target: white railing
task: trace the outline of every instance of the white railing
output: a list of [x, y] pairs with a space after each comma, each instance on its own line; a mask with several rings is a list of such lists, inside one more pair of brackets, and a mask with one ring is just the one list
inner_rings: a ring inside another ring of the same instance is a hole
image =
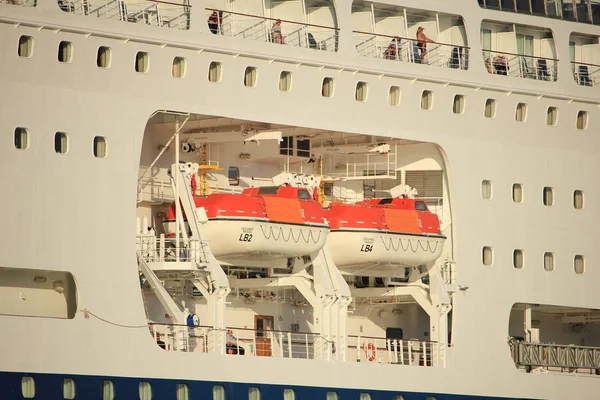
[[483, 58], [486, 68], [490, 74], [518, 77], [521, 78], [548, 81], [556, 81], [558, 76], [558, 59], [545, 58], [528, 55], [494, 51], [483, 49]]
[[416, 39], [405, 38], [366, 32], [354, 31], [355, 46], [359, 54], [366, 57], [376, 58], [397, 61], [432, 65], [440, 67], [456, 69], [468, 69], [469, 63], [469, 48], [457, 45], [441, 43], [427, 43], [425, 47], [425, 55], [422, 56], [421, 48], [419, 43]]
[[[283, 45], [335, 52], [338, 46], [338, 30], [332, 27], [303, 23], [295, 21], [281, 20], [256, 15], [206, 8], [207, 23], [211, 32], [221, 35], [274, 43]], [[281, 21], [281, 36], [273, 32], [273, 25], [277, 21]], [[219, 16], [211, 19], [211, 15], [215, 13]]]
[[529, 373], [533, 368], [542, 367], [546, 369], [564, 372], [584, 372], [600, 374], [600, 347], [533, 343], [529, 343], [510, 339], [509, 344], [513, 359], [518, 367], [525, 368]]
[[0, 4], [4, 4], [15, 5], [20, 6], [33, 7], [37, 6], [37, 0], [0, 0]]
[[591, 87], [596, 85], [596, 84], [600, 83], [600, 65], [578, 62], [571, 62], [572, 67], [575, 81], [582, 86], [587, 86]]
[[416, 340], [408, 340], [380, 338], [359, 336], [348, 336], [348, 361], [382, 363], [421, 366], [439, 366], [438, 351], [438, 346], [436, 342], [432, 342]]
[[136, 236], [137, 251], [146, 263], [169, 262], [191, 262], [199, 264], [208, 263], [209, 246], [208, 242], [190, 238], [185, 246], [182, 239], [179, 247], [176, 246], [174, 238], [168, 238], [163, 234], [158, 238], [152, 234], [140, 234]]
[[[166, 203], [170, 203], [174, 201], [173, 193], [170, 180], [154, 178], [144, 178], [138, 182], [137, 189], [137, 203], [144, 201]], [[241, 194], [244, 188], [237, 186], [227, 186], [221, 187], [215, 182], [209, 182], [209, 193]]]
[[190, 5], [156, 0], [153, 1], [149, 0], [136, 3], [132, 3], [121, 0], [106, 0], [102, 1], [90, 0], [58, 0], [58, 6], [62, 11], [74, 14], [92, 16], [100, 18], [111, 19], [135, 23], [140, 23], [154, 26], [186, 30], [190, 29]]

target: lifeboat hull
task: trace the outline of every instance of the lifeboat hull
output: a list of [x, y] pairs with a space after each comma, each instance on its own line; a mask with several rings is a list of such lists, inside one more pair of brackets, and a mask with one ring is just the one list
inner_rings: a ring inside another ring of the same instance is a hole
[[444, 244], [445, 237], [440, 235], [425, 235], [371, 231], [347, 230], [336, 230], [330, 232], [327, 241], [327, 245], [332, 255], [334, 263], [343, 273], [359, 275], [394, 276], [404, 277], [406, 268], [423, 265], [430, 266], [441, 256]]
[[[281, 268], [287, 265], [288, 258], [310, 255], [315, 256], [325, 245], [329, 231], [329, 227], [325, 225], [319, 225], [279, 223], [266, 220], [242, 220], [219, 218], [213, 218], [202, 226], [208, 240], [211, 251], [221, 264], [250, 267], [271, 268]], [[164, 223], [165, 230], [169, 233], [174, 232], [174, 222]]]

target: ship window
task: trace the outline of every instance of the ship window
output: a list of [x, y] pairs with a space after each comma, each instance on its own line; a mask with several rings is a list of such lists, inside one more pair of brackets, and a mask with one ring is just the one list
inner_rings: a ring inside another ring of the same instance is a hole
[[584, 130], [587, 129], [588, 123], [588, 115], [587, 111], [584, 111], [580, 110], [577, 115], [576, 127], [580, 130]]
[[176, 389], [176, 400], [189, 400], [189, 390], [188, 385], [184, 384], [177, 384]]
[[465, 96], [463, 95], [455, 95], [453, 103], [453, 113], [458, 114], [463, 114], [465, 105]]
[[332, 182], [324, 182], [323, 190], [323, 194], [326, 196], [333, 196], [334, 183]]
[[520, 269], [523, 268], [524, 264], [524, 254], [523, 250], [517, 249], [513, 251], [513, 264], [514, 268]]
[[401, 93], [400, 87], [396, 86], [392, 86], [389, 88], [388, 101], [389, 105], [392, 106], [399, 106], [400, 103]]
[[16, 148], [20, 150], [24, 150], [28, 149], [29, 145], [29, 133], [27, 129], [22, 127], [18, 127], [15, 129], [14, 138], [14, 144]]
[[544, 255], [544, 267], [545, 271], [553, 271], [554, 269], [554, 254], [550, 252], [545, 252]]
[[101, 68], [109, 68], [111, 63], [111, 59], [112, 53], [111, 48], [103, 46], [102, 46], [98, 48], [97, 57], [97, 66]]
[[298, 191], [298, 199], [303, 200], [310, 200], [311, 198], [311, 197], [308, 191], [304, 189]]
[[490, 118], [495, 118], [496, 114], [497, 103], [495, 99], [488, 98], [486, 101], [485, 105], [484, 112], [485, 117]]
[[362, 102], [366, 101], [368, 92], [368, 86], [367, 82], [359, 81], [356, 86], [355, 93], [355, 100], [361, 102]]
[[230, 186], [238, 186], [240, 181], [239, 177], [240, 173], [239, 172], [239, 168], [237, 167], [230, 166], [228, 169], [228, 182]]
[[185, 76], [186, 70], [186, 59], [182, 57], [176, 57], [173, 59], [172, 70], [172, 76], [178, 78], [182, 78]]
[[279, 143], [279, 149], [280, 147], [279, 154], [282, 155], [289, 155], [289, 156], [293, 155], [294, 142], [294, 138], [291, 136], [285, 136], [287, 137], [282, 137], [281, 141]]
[[334, 93], [335, 82], [334, 78], [329, 77], [325, 77], [322, 82], [322, 96], [325, 97], [332, 97]]
[[513, 202], [519, 203], [523, 202], [523, 188], [521, 184], [517, 183], [514, 183], [512, 189], [512, 194]]
[[415, 210], [418, 211], [426, 211], [428, 210], [426, 205], [425, 202], [421, 201], [416, 201], [415, 204]]
[[516, 109], [515, 117], [516, 121], [522, 122], [526, 120], [527, 114], [527, 104], [523, 103], [518, 103]]
[[66, 63], [70, 63], [72, 59], [72, 52], [73, 46], [71, 42], [66, 41], [62, 41], [59, 43], [58, 52], [58, 61], [61, 62]]
[[554, 126], [557, 124], [558, 112], [558, 108], [556, 107], [548, 107], [546, 115], [546, 124], [550, 126]]
[[139, 385], [139, 399], [142, 400], [151, 400], [152, 398], [152, 388], [150, 382], [140, 382]]
[[484, 246], [482, 250], [482, 261], [484, 265], [492, 265], [493, 261], [493, 251], [492, 247], [486, 246]]
[[67, 378], [63, 380], [63, 398], [66, 399], [74, 399], [75, 397], [75, 383], [73, 379]]
[[583, 274], [585, 271], [585, 261], [584, 256], [580, 255], [576, 255], [574, 258], [574, 270], [576, 274]]
[[393, 400], [405, 400], [404, 397], [405, 396], [400, 395], [396, 395]]
[[547, 206], [552, 206], [554, 203], [553, 194], [554, 196], [554, 189], [551, 187], [544, 187], [543, 190], [543, 204]]
[[258, 195], [276, 195], [279, 189], [279, 186], [262, 186], [264, 187], [260, 187], [258, 191]]
[[425, 399], [428, 400], [438, 400], [436, 398], [432, 396], [429, 396]]
[[102, 158], [106, 157], [107, 152], [106, 137], [96, 136], [93, 141], [93, 148], [94, 156], [98, 158]]
[[139, 51], [141, 52], [137, 52], [136, 56], [135, 67], [135, 71], [141, 73], [145, 73], [148, 71], [149, 65], [149, 55], [147, 52], [143, 52]]
[[248, 391], [248, 399], [251, 400], [260, 400], [261, 396], [260, 389], [257, 387], [250, 387]]
[[225, 400], [225, 387], [220, 385], [214, 385], [213, 388], [213, 400]]
[[283, 400], [295, 400], [295, 391], [292, 389], [284, 389], [283, 396]]
[[257, 71], [256, 67], [246, 67], [244, 75], [244, 86], [248, 87], [252, 87], [256, 86], [257, 75]]
[[222, 69], [222, 64], [219, 62], [212, 61], [209, 66], [208, 78], [210, 82], [219, 82], [221, 81]]
[[29, 376], [24, 376], [21, 380], [21, 389], [23, 398], [34, 398], [35, 394], [35, 381], [33, 377]]
[[481, 183], [481, 195], [483, 199], [491, 199], [492, 197], [492, 182], [488, 180], [483, 180]]
[[393, 202], [393, 198], [384, 198], [380, 200], [378, 204], [380, 205], [391, 204]]
[[27, 58], [31, 57], [33, 48], [33, 38], [29, 36], [23, 35], [19, 37], [18, 54], [20, 57]]
[[425, 110], [429, 110], [432, 108], [433, 98], [433, 93], [430, 91], [426, 90], [422, 92], [421, 101], [421, 109]]
[[328, 391], [326, 395], [326, 400], [338, 400], [338, 396], [337, 392], [329, 391]]
[[361, 393], [360, 396], [360, 400], [371, 400], [371, 395], [368, 393]]
[[55, 152], [59, 154], [63, 154], [67, 153], [68, 149], [68, 137], [66, 133], [62, 132], [56, 132], [55, 136], [54, 143]]
[[584, 208], [584, 196], [583, 191], [579, 190], [575, 190], [573, 196], [573, 202], [574, 208], [579, 210]]
[[108, 380], [103, 380], [102, 385], [102, 400], [114, 400], [115, 395], [114, 384], [112, 381]]
[[279, 84], [279, 90], [283, 92], [288, 92], [291, 90], [292, 82], [292, 73], [289, 71], [283, 71], [280, 73]]
[[299, 157], [303, 157], [308, 158], [310, 157], [310, 139], [298, 139], [296, 143], [297, 149], [296, 155]]

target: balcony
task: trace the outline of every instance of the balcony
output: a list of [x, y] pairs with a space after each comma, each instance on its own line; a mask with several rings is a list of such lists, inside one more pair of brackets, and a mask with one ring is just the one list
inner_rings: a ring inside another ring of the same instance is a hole
[[574, 78], [578, 85], [591, 87], [596, 85], [600, 80], [600, 65], [578, 62], [572, 61], [571, 64], [573, 70]]
[[558, 76], [558, 60], [556, 59], [533, 56], [528, 55], [494, 51], [483, 49], [483, 59], [487, 70], [490, 74], [507, 76], [544, 81], [555, 82]]

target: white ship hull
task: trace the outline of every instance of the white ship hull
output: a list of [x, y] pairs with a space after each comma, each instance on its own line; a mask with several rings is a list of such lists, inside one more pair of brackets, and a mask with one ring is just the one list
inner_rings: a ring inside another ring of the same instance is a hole
[[345, 273], [359, 275], [392, 276], [405, 277], [405, 268], [423, 265], [431, 266], [442, 255], [444, 237], [367, 231], [353, 231], [337, 230], [330, 233], [327, 241], [327, 245], [332, 254], [333, 259], [337, 267]]

